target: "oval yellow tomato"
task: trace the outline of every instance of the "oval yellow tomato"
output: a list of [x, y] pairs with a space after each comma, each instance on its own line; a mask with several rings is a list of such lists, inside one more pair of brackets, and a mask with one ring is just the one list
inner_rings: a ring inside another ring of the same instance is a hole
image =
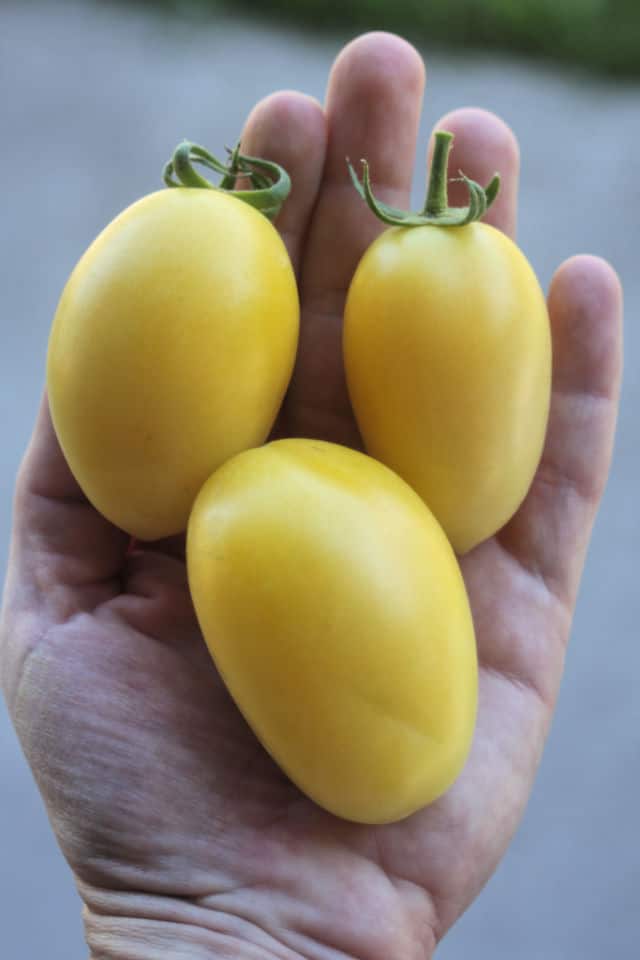
[[343, 342], [346, 375], [354, 412], [368, 452], [394, 469], [421, 495], [440, 522], [457, 552], [462, 554], [501, 528], [518, 508], [531, 483], [541, 455], [550, 401], [551, 343], [545, 299], [531, 267], [517, 246], [499, 231], [481, 222], [459, 227], [426, 226], [388, 229], [368, 248], [353, 277], [347, 299]]
[[48, 392], [54, 426], [68, 463], [87, 497], [110, 521], [143, 540], [157, 539], [184, 530], [196, 493], [213, 470], [234, 454], [264, 441], [277, 414], [292, 371], [297, 345], [299, 312], [296, 280], [284, 245], [270, 221], [247, 204], [221, 191], [183, 188], [151, 193], [122, 212], [94, 241], [74, 269], [63, 292], [50, 335], [47, 365]]
[[288, 438], [239, 454], [216, 472], [199, 493], [188, 525], [187, 560], [190, 588], [205, 641], [233, 698], [260, 740], [279, 765], [306, 794], [332, 813], [360, 822], [377, 823], [401, 819], [436, 798], [452, 784], [466, 760], [474, 729], [477, 695], [477, 664], [472, 620], [460, 569], [444, 533], [419, 497], [396, 474], [364, 454], [327, 442]]

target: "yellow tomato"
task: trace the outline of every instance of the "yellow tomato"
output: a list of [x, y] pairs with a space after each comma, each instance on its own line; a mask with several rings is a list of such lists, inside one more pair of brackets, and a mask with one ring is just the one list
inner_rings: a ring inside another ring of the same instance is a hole
[[47, 380], [53, 422], [65, 456], [87, 497], [112, 522], [141, 539], [155, 539], [184, 530], [194, 498], [207, 477], [232, 454], [265, 441], [278, 411], [291, 374], [297, 346], [299, 308], [295, 278], [284, 244], [270, 222], [253, 208], [229, 194], [212, 190], [179, 188], [152, 193], [130, 206], [99, 235], [77, 264], [63, 292], [53, 324], [48, 351]]
[[423, 502], [396, 474], [364, 454], [327, 442], [288, 438], [239, 454], [209, 478], [196, 500], [188, 526], [187, 557], [190, 588], [206, 643], [232, 696], [266, 749], [302, 791], [330, 812], [359, 822], [378, 823], [401, 819], [441, 795], [459, 774], [469, 751], [476, 715], [477, 669], [473, 625], [461, 572], [445, 535]]
[[547, 424], [550, 393], [551, 359], [550, 331], [544, 297], [533, 271], [518, 247], [498, 230], [479, 222], [459, 227], [426, 226], [388, 229], [370, 246], [356, 270], [347, 298], [344, 332], [345, 370], [354, 411], [368, 452], [394, 469], [420, 494], [437, 517], [457, 552], [463, 553], [500, 529], [516, 510], [526, 494], [539, 462]]

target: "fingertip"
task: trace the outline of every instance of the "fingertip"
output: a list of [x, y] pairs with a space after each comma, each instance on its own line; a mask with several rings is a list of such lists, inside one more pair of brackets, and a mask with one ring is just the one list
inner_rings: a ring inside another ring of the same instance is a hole
[[408, 96], [422, 95], [426, 81], [426, 69], [424, 61], [418, 51], [409, 41], [394, 33], [383, 31], [370, 31], [359, 36], [344, 46], [334, 61], [329, 80], [330, 87], [336, 82], [343, 82], [346, 73], [351, 78], [355, 73], [369, 91], [374, 84], [384, 93], [390, 83], [406, 86]]
[[366, 157], [370, 163], [374, 181], [397, 193], [392, 202], [401, 204], [408, 202], [425, 81], [425, 68], [421, 56], [410, 43], [392, 33], [372, 32], [361, 36], [347, 44], [337, 56], [330, 73], [326, 98], [326, 111], [331, 134], [325, 176], [327, 180], [342, 184], [349, 183], [345, 157]]
[[291, 191], [277, 219], [276, 224], [288, 249], [293, 266], [297, 271], [300, 261], [302, 243], [318, 193], [325, 161], [327, 138], [327, 127], [324, 109], [315, 98], [296, 91], [284, 90], [273, 93], [259, 101], [249, 115], [242, 134], [243, 153], [262, 157], [277, 163], [285, 169], [291, 180]]
[[613, 317], [622, 313], [623, 293], [621, 281], [616, 271], [608, 261], [598, 256], [586, 254], [571, 256], [557, 270], [552, 279], [549, 292], [549, 302], [561, 303], [565, 300], [580, 302], [585, 309], [603, 312]]
[[548, 298], [549, 311], [553, 330], [554, 352], [554, 388], [581, 392], [611, 398], [618, 392], [622, 366], [622, 322], [623, 294], [621, 282], [615, 269], [603, 258], [591, 255], [578, 255], [570, 258], [559, 267], [551, 282]]
[[441, 117], [434, 129], [448, 129], [457, 139], [470, 139], [477, 148], [492, 153], [501, 152], [509, 163], [510, 170], [519, 171], [520, 153], [518, 141], [511, 127], [499, 115], [483, 108], [468, 106], [449, 111]]
[[295, 152], [296, 158], [301, 154], [314, 155], [319, 145], [323, 147], [326, 140], [326, 123], [323, 107], [317, 99], [309, 95], [290, 90], [281, 90], [268, 95], [257, 103], [251, 111], [245, 125], [243, 136], [243, 148], [249, 152], [275, 148], [280, 152]]
[[[511, 127], [495, 113], [478, 107], [464, 107], [445, 113], [434, 127], [434, 131], [447, 129], [454, 137], [449, 166], [451, 175], [455, 176], [461, 171], [483, 186], [487, 185], [496, 172], [500, 174], [501, 181], [500, 190], [494, 203], [483, 219], [487, 223], [500, 229], [511, 237], [515, 236], [517, 217], [517, 199], [520, 169], [520, 151], [518, 141]], [[462, 205], [468, 202], [463, 184], [451, 183], [450, 198], [452, 205]], [[429, 146], [429, 158], [432, 150], [433, 134]]]

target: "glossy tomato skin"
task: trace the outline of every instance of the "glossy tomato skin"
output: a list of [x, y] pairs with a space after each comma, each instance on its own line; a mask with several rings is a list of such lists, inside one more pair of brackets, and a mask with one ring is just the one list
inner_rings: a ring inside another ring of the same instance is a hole
[[69, 465], [89, 500], [111, 521], [142, 540], [151, 540], [184, 531], [195, 495], [207, 477], [232, 454], [265, 441], [279, 408], [292, 371], [297, 345], [299, 312], [296, 282], [287, 252], [276, 230], [264, 216], [235, 197], [213, 190], [179, 188], [150, 194], [126, 209], [99, 235], [75, 267], [62, 294], [50, 336], [47, 364], [48, 394], [54, 426]]
[[264, 746], [300, 789], [328, 811], [357, 822], [380, 823], [401, 819], [435, 799], [451, 785], [465, 763], [474, 730], [477, 696], [477, 667], [473, 626], [465, 589], [455, 556], [442, 530], [419, 497], [395, 473], [360, 452], [325, 442], [288, 438], [237, 455], [209, 479], [196, 500], [187, 531], [187, 560], [190, 589], [205, 640], [229, 691]]
[[529, 488], [541, 456], [548, 416], [551, 376], [551, 339], [545, 299], [532, 269], [518, 247], [499, 231], [480, 222], [461, 227], [393, 228], [382, 234], [368, 249], [357, 268], [347, 298], [343, 343], [347, 381], [355, 415], [368, 452], [397, 471], [423, 498], [442, 525], [457, 553], [464, 553], [502, 527], [518, 508]]

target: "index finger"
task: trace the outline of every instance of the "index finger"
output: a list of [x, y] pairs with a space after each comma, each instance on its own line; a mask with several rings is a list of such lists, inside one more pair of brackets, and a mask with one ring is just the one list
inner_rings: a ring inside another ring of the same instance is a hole
[[292, 189], [275, 223], [286, 245], [296, 274], [299, 268], [302, 248], [317, 195], [325, 160], [326, 140], [326, 124], [324, 112], [320, 104], [309, 96], [293, 91], [280, 91], [261, 100], [252, 110], [245, 125], [241, 139], [243, 151], [250, 155], [263, 157], [281, 164], [290, 176]]

